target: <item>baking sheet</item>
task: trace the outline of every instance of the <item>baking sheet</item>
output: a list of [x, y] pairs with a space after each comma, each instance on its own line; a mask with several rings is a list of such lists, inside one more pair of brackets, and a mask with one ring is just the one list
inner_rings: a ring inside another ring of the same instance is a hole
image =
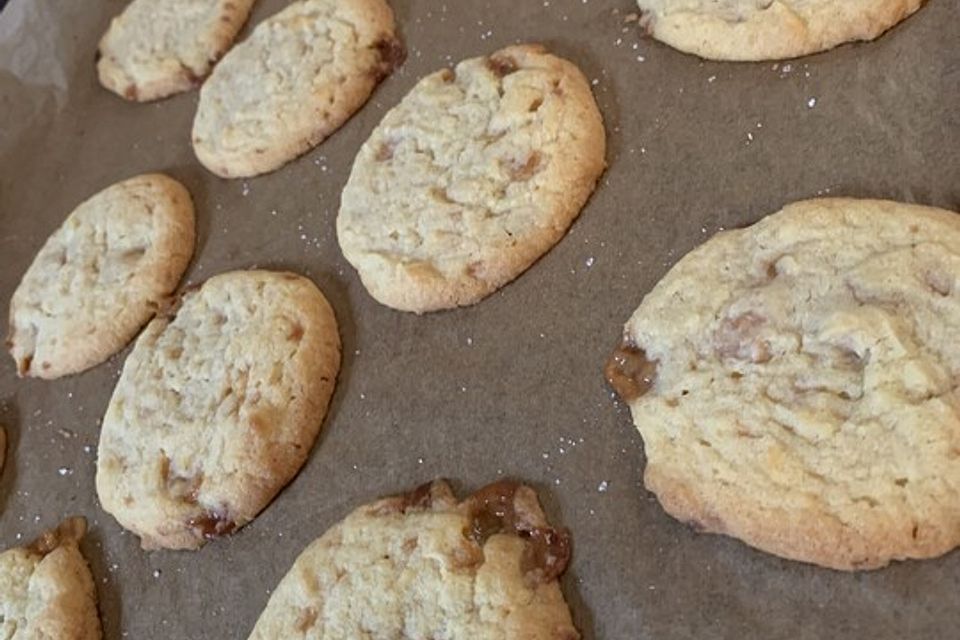
[[[747, 224], [793, 200], [823, 194], [884, 197], [960, 209], [960, 3], [937, 0], [879, 40], [785, 63], [727, 64], [704, 62], [644, 38], [627, 16], [635, 10], [630, 0], [392, 0], [410, 56], [355, 117], [323, 145], [276, 173], [246, 181], [217, 179], [195, 161], [188, 141], [197, 92], [149, 105], [130, 105], [97, 86], [93, 62], [96, 42], [124, 1], [11, 0], [0, 19], [0, 313], [5, 319], [9, 298], [36, 251], [78, 202], [115, 181], [146, 171], [162, 170], [184, 182], [194, 195], [198, 216], [198, 250], [184, 283], [197, 282], [224, 270], [254, 266], [292, 269], [312, 277], [330, 298], [340, 322], [345, 358], [332, 407], [319, 441], [299, 476], [255, 521], [237, 534], [194, 552], [144, 552], [97, 504], [93, 481], [99, 422], [127, 351], [83, 374], [53, 382], [16, 379], [12, 358], [0, 358], [0, 420], [10, 431], [9, 463], [0, 480], [0, 547], [15, 545], [70, 514], [85, 514], [92, 528], [84, 549], [96, 577], [106, 638], [245, 638], [275, 586], [304, 546], [360, 503], [445, 475], [464, 492], [506, 475], [536, 486], [551, 517], [574, 531], [574, 559], [562, 586], [585, 638], [950, 638], [960, 629], [960, 553], [852, 576], [768, 557], [728, 538], [700, 535], [666, 516], [642, 486], [643, 448], [624, 407], [615, 404], [602, 380], [601, 367], [624, 322], [649, 289], [679, 257], [720, 229]], [[521, 40], [538, 41], [577, 62], [592, 81], [609, 133], [609, 171], [567, 238], [519, 280], [474, 308], [419, 317], [381, 308], [366, 294], [337, 248], [333, 220], [355, 151], [383, 115], [423, 73]], [[250, 22], [257, 23], [286, 4], [283, 0], [260, 0]]]

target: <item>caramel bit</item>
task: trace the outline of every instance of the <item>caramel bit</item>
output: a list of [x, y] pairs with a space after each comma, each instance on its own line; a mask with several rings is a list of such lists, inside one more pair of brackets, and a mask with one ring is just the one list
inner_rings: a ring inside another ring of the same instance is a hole
[[237, 527], [236, 523], [228, 518], [226, 514], [218, 511], [207, 511], [200, 515], [187, 519], [187, 526], [193, 529], [205, 539], [210, 540], [232, 533]]
[[46, 555], [63, 545], [69, 543], [77, 543], [86, 532], [86, 521], [83, 517], [77, 516], [66, 519], [57, 527], [42, 534], [27, 547], [28, 551], [41, 555]]
[[655, 14], [651, 12], [641, 12], [637, 21], [643, 35], [648, 36], [652, 36], [654, 30]]
[[303, 338], [304, 334], [304, 328], [302, 324], [298, 322], [294, 322], [287, 336], [288, 341], [299, 342]]
[[547, 527], [539, 527], [531, 530], [529, 536], [530, 545], [528, 545], [523, 558], [521, 568], [528, 580], [534, 583], [546, 583], [556, 580], [565, 570], [569, 562], [571, 554], [571, 538], [569, 532], [565, 529], [559, 530]]
[[507, 55], [494, 55], [487, 58], [486, 65], [497, 77], [502, 78], [517, 71], [518, 67], [517, 61]]
[[[183, 75], [188, 81], [192, 86], [198, 86], [201, 82], [202, 78], [196, 74], [192, 68], [185, 64], [180, 63], [181, 71]], [[216, 62], [215, 58], [211, 63]]]
[[390, 160], [394, 157], [394, 152], [397, 145], [395, 141], [388, 141], [381, 144], [376, 153], [374, 159], [378, 162], [382, 162]]
[[533, 583], [546, 583], [554, 580], [563, 573], [569, 561], [571, 552], [570, 535], [568, 530], [539, 525], [529, 520], [530, 514], [527, 509], [518, 508], [517, 492], [523, 490], [529, 491], [517, 482], [501, 481], [482, 488], [465, 501], [471, 523], [468, 534], [481, 548], [491, 536], [501, 533], [511, 533], [525, 539], [527, 543], [521, 563], [521, 568], [527, 580]]
[[172, 471], [171, 460], [165, 453], [161, 453], [159, 467], [162, 481], [168, 491], [172, 496], [189, 504], [197, 504], [199, 492], [204, 480], [204, 473], [197, 473], [191, 476], [184, 476], [177, 474]]
[[457, 76], [455, 71], [450, 68], [442, 69], [440, 77], [446, 83], [451, 83], [455, 81]]
[[629, 402], [646, 394], [655, 384], [659, 362], [655, 360], [651, 361], [647, 357], [645, 351], [628, 339], [624, 339], [607, 361], [604, 371], [607, 382], [624, 402]]
[[318, 618], [319, 614], [318, 610], [313, 607], [308, 607], [301, 610], [296, 622], [296, 628], [299, 632], [304, 633], [314, 627]]
[[412, 491], [399, 496], [402, 503], [401, 512], [405, 513], [411, 510], [426, 510], [431, 508], [433, 504], [433, 482], [429, 482], [421, 485]]
[[32, 363], [33, 357], [32, 355], [28, 355], [18, 360], [18, 375], [22, 377], [28, 374]]
[[131, 100], [136, 100], [138, 97], [138, 91], [135, 85], [128, 85], [125, 89], [123, 94], [126, 99]]
[[402, 43], [398, 40], [389, 36], [378, 41], [373, 45], [379, 54], [380, 62], [378, 70], [378, 74], [381, 79], [392, 73], [405, 59], [406, 55], [406, 51]]
[[540, 165], [542, 157], [538, 151], [532, 151], [522, 163], [516, 160], [509, 161], [509, 171], [511, 180], [516, 181], [526, 181], [533, 177]]
[[771, 358], [769, 342], [759, 337], [760, 331], [766, 324], [766, 319], [751, 311], [732, 318], [725, 319], [715, 333], [715, 344], [718, 355], [724, 358], [733, 358], [758, 363], [768, 362]]
[[418, 511], [431, 509], [436, 501], [449, 493], [449, 488], [441, 481], [424, 483], [412, 491], [385, 499], [378, 506], [375, 512], [376, 515], [404, 514], [414, 510]]
[[947, 272], [943, 270], [930, 270], [925, 275], [925, 280], [928, 287], [935, 293], [943, 297], [949, 296], [953, 288], [953, 280]]

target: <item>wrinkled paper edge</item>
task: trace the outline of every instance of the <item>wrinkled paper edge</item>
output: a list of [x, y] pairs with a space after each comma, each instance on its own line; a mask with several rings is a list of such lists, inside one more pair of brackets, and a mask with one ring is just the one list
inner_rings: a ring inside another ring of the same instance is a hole
[[73, 0], [11, 0], [0, 14], [0, 159], [7, 158], [16, 153], [18, 143], [26, 133], [53, 120], [66, 104], [71, 87], [69, 79], [77, 77], [76, 66], [85, 62], [92, 62], [93, 52], [80, 51], [83, 40], [68, 31], [72, 25], [90, 23], [82, 18], [92, 10], [86, 3]]

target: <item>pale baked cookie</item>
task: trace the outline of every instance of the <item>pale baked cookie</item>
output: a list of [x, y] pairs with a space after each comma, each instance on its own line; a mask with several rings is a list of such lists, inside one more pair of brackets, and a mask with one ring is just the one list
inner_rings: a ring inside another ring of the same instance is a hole
[[629, 404], [644, 441], [647, 460], [645, 482], [669, 513], [706, 531], [728, 534], [776, 555], [845, 570], [877, 568], [898, 559], [935, 557], [960, 544], [960, 365], [960, 215], [933, 208], [874, 200], [824, 199], [796, 203], [748, 228], [721, 233], [682, 259], [647, 296], [625, 327], [625, 342], [608, 365], [607, 376]]
[[178, 308], [148, 324], [127, 360], [104, 417], [99, 448], [96, 484], [102, 506], [126, 528], [140, 536], [144, 548], [194, 549], [208, 539], [232, 532], [254, 518], [300, 470], [319, 432], [339, 369], [340, 343], [336, 320], [328, 302], [312, 282], [297, 274], [263, 271], [237, 271], [214, 276], [199, 288], [185, 293]]
[[47, 240], [22, 279], [10, 302], [9, 329], [6, 345], [17, 364], [18, 375], [50, 379], [82, 371], [100, 363], [124, 347], [176, 287], [192, 256], [195, 238], [194, 211], [190, 195], [181, 184], [162, 174], [145, 174], [112, 185], [79, 205]]
[[0, 553], [0, 637], [9, 640], [98, 640], [101, 636], [101, 628], [97, 608], [95, 586], [88, 566], [79, 549], [78, 545], [86, 530], [85, 520], [79, 516], [65, 520], [57, 529], [46, 532], [29, 546], [11, 549]]
[[641, 22], [655, 38], [680, 50], [710, 59], [743, 61], [785, 59], [822, 51], [847, 42], [874, 39], [918, 9], [925, 0], [637, 0], [643, 13]]
[[402, 48], [395, 35], [393, 14], [385, 0], [298, 0], [257, 26], [249, 38], [231, 49], [202, 88], [192, 134], [193, 147], [200, 163], [221, 177], [247, 177], [275, 170], [325, 140], [364, 104], [375, 87], [403, 58]]
[[585, 77], [574, 65], [533, 44], [509, 47], [486, 57], [471, 59], [423, 78], [399, 104], [388, 113], [359, 152], [343, 194], [337, 223], [338, 239], [346, 259], [356, 268], [370, 295], [387, 306], [417, 313], [474, 304], [518, 276], [561, 239], [593, 190], [605, 164], [605, 135], [602, 119]]
[[100, 82], [104, 87], [126, 99], [143, 102], [158, 99], [194, 88], [205, 78], [214, 64], [228, 49], [245, 22], [255, 0], [133, 0], [120, 15], [114, 18], [100, 42], [97, 54], [97, 69]]
[[447, 484], [439, 480], [406, 495], [384, 499], [358, 509], [307, 547], [275, 590], [250, 636], [251, 640], [304, 639], [435, 640], [575, 640], [579, 638], [558, 583], [571, 555], [568, 531], [550, 527], [531, 488], [507, 481], [490, 485], [459, 504]]

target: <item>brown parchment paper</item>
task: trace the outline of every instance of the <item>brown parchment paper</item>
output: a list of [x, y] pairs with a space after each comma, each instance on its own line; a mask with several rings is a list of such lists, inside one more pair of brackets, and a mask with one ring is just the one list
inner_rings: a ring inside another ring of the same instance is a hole
[[[198, 211], [199, 247], [184, 284], [230, 269], [255, 266], [292, 269], [312, 277], [330, 298], [340, 322], [345, 358], [334, 400], [321, 436], [300, 475], [255, 521], [237, 534], [194, 552], [146, 552], [99, 507], [93, 486], [99, 423], [127, 350], [91, 371], [54, 382], [16, 379], [12, 358], [0, 357], [0, 419], [10, 431], [8, 465], [0, 479], [0, 547], [13, 546], [70, 514], [85, 514], [92, 527], [84, 548], [96, 578], [106, 638], [245, 638], [276, 584], [306, 544], [360, 503], [445, 475], [464, 492], [505, 475], [526, 480], [538, 489], [551, 517], [574, 532], [574, 558], [563, 587], [585, 638], [956, 638], [960, 632], [960, 553], [857, 575], [837, 573], [770, 557], [724, 537], [700, 535], [666, 516], [642, 486], [643, 447], [625, 409], [614, 403], [601, 377], [602, 364], [639, 300], [679, 257], [720, 229], [750, 223], [790, 201], [821, 194], [885, 197], [960, 209], [960, 2], [936, 0], [879, 40], [777, 65], [708, 63], [648, 40], [624, 17], [635, 10], [630, 0], [392, 0], [410, 56], [358, 114], [319, 148], [271, 175], [244, 181], [219, 180], [196, 163], [188, 141], [197, 92], [148, 105], [128, 104], [97, 86], [93, 61], [96, 43], [123, 0], [13, 0], [0, 16], [0, 312], [5, 322], [8, 300], [39, 246], [79, 202], [115, 181], [146, 171], [165, 171], [187, 184]], [[374, 304], [337, 248], [334, 227], [338, 199], [356, 150], [385, 112], [426, 72], [518, 41], [539, 41], [579, 64], [592, 81], [609, 132], [609, 171], [567, 238], [519, 280], [475, 307], [420, 318]], [[280, 9], [284, 0], [259, 0], [251, 25]]]

